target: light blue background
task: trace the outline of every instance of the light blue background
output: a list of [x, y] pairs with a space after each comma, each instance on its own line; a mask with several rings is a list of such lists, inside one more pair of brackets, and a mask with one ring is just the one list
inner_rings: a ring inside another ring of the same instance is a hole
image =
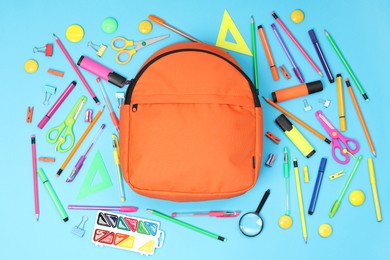
[[[366, 158], [372, 156], [349, 95], [345, 87], [345, 99], [348, 130], [344, 134], [359, 141], [364, 158], [335, 217], [330, 220], [328, 213], [334, 201], [338, 196], [347, 178], [330, 181], [327, 176], [344, 168], [348, 174], [354, 163], [343, 166], [332, 160], [330, 147], [298, 124], [296, 125], [318, 151], [311, 159], [305, 159], [273, 122], [280, 113], [262, 101], [264, 116], [264, 131], [270, 131], [281, 138], [282, 142], [278, 146], [265, 137], [263, 144], [263, 164], [270, 152], [278, 156], [272, 168], [263, 166], [256, 186], [242, 196], [224, 200], [190, 203], [178, 203], [147, 198], [137, 195], [126, 186], [126, 205], [139, 206], [136, 216], [158, 220], [166, 234], [165, 242], [162, 248], [156, 250], [153, 259], [246, 259], [250, 257], [261, 259], [389, 259], [389, 215], [390, 179], [387, 168], [389, 123], [387, 106], [389, 97], [388, 76], [390, 55], [388, 49], [390, 45], [388, 29], [390, 5], [386, 0], [310, 1], [227, 1], [18, 1], [5, 1], [0, 9], [1, 55], [1, 159], [0, 198], [1, 214], [0, 259], [118, 259], [123, 258], [142, 259], [138, 254], [117, 249], [96, 247], [90, 242], [95, 212], [68, 211], [70, 221], [63, 223], [43, 186], [39, 182], [40, 219], [36, 222], [34, 212], [30, 135], [37, 134], [37, 156], [55, 156], [56, 164], [38, 162], [38, 167], [43, 167], [63, 204], [120, 205], [110, 135], [115, 132], [106, 110], [97, 125], [105, 122], [108, 126], [86, 161], [83, 170], [72, 184], [64, 182], [80, 155], [85, 151], [97, 130], [95, 126], [60, 178], [53, 177], [68, 154], [54, 153], [54, 147], [44, 139], [48, 129], [62, 122], [77, 98], [83, 94], [89, 99], [85, 108], [92, 108], [96, 114], [98, 109], [52, 37], [53, 32], [58, 35], [75, 61], [84, 54], [102, 63], [131, 79], [145, 60], [160, 48], [186, 39], [154, 23], [152, 34], [142, 35], [137, 28], [139, 23], [152, 13], [162, 17], [169, 23], [205, 42], [215, 44], [224, 10], [227, 9], [250, 48], [250, 15], [254, 16], [257, 25], [262, 24], [266, 31], [277, 65], [284, 64], [292, 74], [292, 69], [269, 25], [275, 21], [270, 14], [274, 10], [297, 38], [319, 66], [321, 66], [307, 32], [314, 27], [334, 76], [338, 73], [350, 77], [323, 34], [324, 28], [330, 32], [360, 80], [370, 99], [369, 103], [364, 102], [354, 83], [351, 81], [374, 142], [378, 156], [374, 161], [383, 218], [380, 224], [376, 220]], [[293, 171], [291, 181], [291, 213], [294, 223], [289, 230], [281, 230], [276, 222], [285, 210], [285, 191], [282, 167], [282, 150], [285, 145], [291, 148], [292, 156], [298, 158], [301, 174], [303, 165], [309, 166], [310, 183], [304, 183], [301, 175], [301, 181], [305, 207], [307, 212], [321, 157], [328, 157], [328, 162], [315, 213], [307, 217], [308, 245], [303, 242]], [[149, 214], [145, 209], [153, 208], [163, 212], [226, 209], [238, 209], [244, 212], [255, 210], [264, 192], [270, 187], [271, 194], [261, 213], [265, 223], [264, 231], [256, 238], [246, 238], [238, 229], [238, 218], [220, 219], [206, 217], [186, 218], [188, 222], [226, 237], [228, 241], [223, 243]], [[303, 112], [303, 97], [280, 104], [325, 135], [325, 131], [314, 116], [315, 110], [322, 109], [328, 118], [338, 127], [336, 84], [331, 84], [323, 77], [324, 91], [307, 97], [314, 110]], [[139, 51], [128, 65], [120, 66], [113, 61], [115, 53], [110, 47], [100, 60], [87, 45], [88, 41], [109, 45], [112, 38], [119, 35], [138, 40], [169, 33], [170, 38]], [[96, 150], [101, 152], [113, 183], [111, 188], [77, 202], [76, 197]], [[72, 79], [79, 84], [43, 130], [36, 128], [37, 124], [49, 108], [42, 105], [44, 94], [41, 88], [46, 84], [57, 86], [57, 93], [51, 98], [51, 105]], [[260, 41], [257, 37], [260, 94], [269, 97], [274, 90], [299, 84], [297, 79], [273, 81]], [[320, 79], [317, 74], [282, 30], [280, 31], [307, 82]], [[70, 43], [65, 36], [66, 27], [75, 23], [81, 25], [85, 31], [84, 39], [78, 43]], [[115, 17], [119, 24], [118, 31], [112, 35], [105, 34], [99, 27], [103, 19], [110, 16]], [[366, 195], [366, 202], [358, 208], [348, 203], [348, 194], [355, 189], [361, 189]], [[71, 229], [80, 222], [82, 215], [89, 216], [85, 237], [79, 238], [70, 233]], [[251, 57], [234, 52], [230, 52], [239, 62], [247, 74], [253, 78]], [[47, 43], [54, 43], [54, 56], [49, 57], [31, 52], [34, 46], [43, 46]], [[305, 11], [305, 20], [300, 24], [293, 24], [288, 16], [296, 7]], [[333, 235], [326, 239], [320, 237], [316, 231], [321, 223], [330, 223], [333, 228]], [[25, 73], [23, 63], [31, 57], [39, 62], [39, 70], [34, 74]], [[103, 98], [92, 74], [82, 71], [97, 96]], [[74, 126], [75, 133], [78, 138], [87, 126], [83, 121], [84, 111]], [[115, 94], [119, 89], [104, 81], [112, 103], [115, 103]], [[33, 124], [25, 123], [27, 106], [34, 106]], [[49, 67], [66, 72], [64, 78], [55, 77], [46, 72]], [[331, 107], [325, 109], [318, 101], [319, 97], [332, 99]]]

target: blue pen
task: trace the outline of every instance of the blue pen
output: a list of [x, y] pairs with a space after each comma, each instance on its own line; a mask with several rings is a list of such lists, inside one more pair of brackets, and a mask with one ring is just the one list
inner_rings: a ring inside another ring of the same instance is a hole
[[308, 212], [311, 216], [314, 212], [314, 211], [318, 196], [320, 188], [324, 173], [327, 161], [327, 159], [326, 158], [322, 158], [320, 164], [316, 181], [313, 192], [310, 205], [309, 208]]

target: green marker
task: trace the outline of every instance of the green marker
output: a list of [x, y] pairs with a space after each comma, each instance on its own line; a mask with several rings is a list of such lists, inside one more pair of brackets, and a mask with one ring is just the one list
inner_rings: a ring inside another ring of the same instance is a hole
[[337, 46], [330, 34], [326, 31], [325, 30], [325, 34], [332, 46], [344, 65], [347, 70], [351, 76], [353, 80], [357, 86], [362, 95], [366, 102], [370, 101], [369, 100], [368, 97], [360, 83], [343, 55], [340, 50]]
[[256, 33], [254, 19], [252, 15], [250, 20], [251, 24], [251, 31], [252, 47], [253, 57], [254, 75], [254, 81], [256, 90], [258, 90], [258, 76], [257, 57], [257, 52], [256, 37]]
[[68, 220], [68, 216], [63, 206], [47, 177], [45, 173], [42, 168], [39, 168], [37, 171], [38, 174], [40, 179], [46, 188], [57, 209], [59, 212], [64, 222], [67, 222]]
[[332, 218], [336, 213], [347, 190], [353, 177], [356, 172], [359, 165], [363, 157], [363, 156], [360, 155], [357, 159], [356, 163], [355, 164], [343, 189], [340, 195], [336, 201], [334, 203], [331, 209], [329, 216]]

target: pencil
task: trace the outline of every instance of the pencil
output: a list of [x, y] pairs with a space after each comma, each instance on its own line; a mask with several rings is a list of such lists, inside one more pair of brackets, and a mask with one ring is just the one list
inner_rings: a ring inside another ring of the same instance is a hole
[[339, 115], [340, 131], [344, 132], [345, 130], [346, 132], [346, 119], [345, 115], [344, 96], [342, 81], [342, 77], [341, 74], [337, 74], [336, 77], [337, 94], [338, 100], [338, 109]]
[[376, 157], [376, 153], [371, 137], [367, 127], [363, 116], [356, 98], [354, 92], [348, 79], [347, 77], [345, 81], [346, 81], [347, 87], [351, 97], [360, 121], [362, 126], [367, 140], [369, 144], [371, 150], [374, 156]]
[[59, 38], [54, 34], [53, 35], [55, 39], [55, 40], [62, 51], [80, 79], [83, 83], [89, 93], [92, 97], [95, 102], [99, 105], [100, 103], [99, 99], [98, 99], [89, 85], [74, 62], [64, 46]]
[[268, 41], [264, 30], [261, 24], [258, 27], [258, 31], [263, 47], [268, 61], [273, 78], [276, 81], [280, 79], [279, 76], [278, 71], [275, 64], [273, 57]]
[[380, 222], [382, 221], [382, 218], [380, 206], [377, 189], [376, 182], [374, 167], [372, 157], [368, 158], [368, 164], [370, 179], [374, 201], [375, 208], [376, 212], [377, 221]]
[[39, 207], [38, 190], [37, 171], [36, 152], [36, 142], [35, 135], [32, 135], [31, 137], [32, 155], [33, 174], [34, 192], [34, 199], [35, 213], [36, 219], [38, 222], [39, 216]]
[[257, 56], [257, 49], [255, 32], [255, 28], [254, 19], [252, 15], [250, 20], [251, 26], [251, 33], [252, 47], [253, 57], [254, 75], [254, 81], [256, 89], [257, 91], [258, 89], [258, 75]]
[[99, 111], [94, 118], [76, 144], [64, 162], [58, 171], [56, 175], [58, 177], [60, 176], [62, 172], [65, 168], [69, 162], [72, 158], [75, 153], [88, 134], [99, 118], [103, 112], [105, 107], [104, 105], [100, 111], [99, 109]]
[[322, 140], [329, 144], [331, 144], [331, 141], [327, 138], [314, 129], [298, 118], [283, 108], [279, 105], [274, 102], [270, 99], [263, 96], [263, 99], [272, 106], [280, 111], [292, 119], [318, 137]]
[[121, 171], [119, 153], [119, 148], [118, 139], [116, 135], [112, 134], [113, 151], [114, 161], [114, 162], [116, 166], [118, 179], [118, 183], [121, 197], [121, 201], [124, 202], [125, 200], [125, 195], [123, 185], [123, 175]]
[[301, 224], [303, 236], [305, 243], [307, 243], [308, 238], [306, 224], [304, 209], [301, 187], [300, 182], [299, 172], [297, 159], [295, 158], [294, 157], [293, 161], [295, 177], [296, 182], [296, 186], [298, 198], [300, 212]]

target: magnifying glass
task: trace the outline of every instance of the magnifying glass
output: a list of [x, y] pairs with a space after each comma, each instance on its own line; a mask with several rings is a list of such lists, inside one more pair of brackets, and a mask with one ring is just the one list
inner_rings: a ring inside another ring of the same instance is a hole
[[261, 233], [261, 232], [263, 228], [263, 221], [259, 214], [267, 199], [270, 193], [270, 189], [268, 189], [264, 194], [262, 198], [260, 203], [255, 212], [248, 212], [241, 217], [239, 223], [239, 227], [242, 233], [248, 237], [252, 237], [256, 236]]

